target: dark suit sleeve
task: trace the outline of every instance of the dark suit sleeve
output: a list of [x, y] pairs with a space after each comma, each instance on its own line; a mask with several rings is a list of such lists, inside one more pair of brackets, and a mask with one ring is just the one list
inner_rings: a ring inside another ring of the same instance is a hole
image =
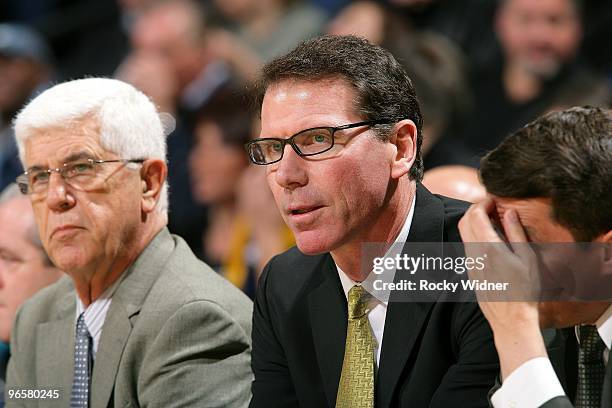
[[556, 397], [542, 405], [541, 408], [573, 408], [573, 406], [569, 400], [566, 396], [558, 396], [560, 397]]
[[271, 271], [274, 258], [265, 267], [260, 279], [254, 305], [252, 337], [253, 342], [252, 367], [255, 378], [252, 385], [252, 399], [250, 407], [254, 408], [283, 407], [295, 407], [299, 405], [284, 351], [275, 329], [275, 321], [278, 325], [278, 320], [273, 305], [269, 303]]
[[478, 303], [469, 303], [457, 304], [455, 315], [452, 324], [452, 330], [455, 340], [453, 344], [453, 351], [456, 356], [456, 363], [450, 367], [431, 401], [430, 407], [440, 407], [459, 406], [463, 408], [472, 407], [489, 407], [488, 392], [494, 385], [495, 379], [499, 372], [499, 363], [493, 340], [493, 335], [489, 325], [479, 309]]

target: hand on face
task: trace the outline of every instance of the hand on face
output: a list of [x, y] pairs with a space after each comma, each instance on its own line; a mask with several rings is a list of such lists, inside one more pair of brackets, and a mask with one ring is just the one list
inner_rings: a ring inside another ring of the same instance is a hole
[[[466, 213], [459, 223], [460, 234], [465, 244], [466, 256], [473, 257], [486, 256], [485, 267], [481, 270], [474, 269], [467, 271], [471, 280], [487, 280], [495, 282], [508, 282], [509, 292], [502, 294], [496, 292], [492, 295], [485, 291], [475, 291], [481, 309], [491, 326], [500, 360], [503, 379], [526, 361], [536, 357], [546, 356], [546, 352], [539, 328], [538, 306], [537, 297], [539, 293], [539, 277], [535, 255], [528, 247], [526, 235], [515, 211], [509, 210], [505, 212], [502, 221], [504, 232], [513, 250], [509, 249], [493, 227], [490, 217], [495, 209], [495, 201], [489, 197], [482, 202], [473, 205]], [[518, 295], [523, 301], [499, 301], [502, 300], [515, 300]]]
[[473, 257], [483, 257], [485, 266], [482, 270], [472, 269], [467, 272], [471, 280], [508, 283], [507, 290], [500, 292], [480, 291], [476, 292], [480, 307], [494, 329], [502, 331], [512, 331], [515, 322], [538, 324], [538, 311], [537, 307], [540, 289], [540, 280], [536, 257], [529, 247], [526, 235], [515, 211], [509, 210], [505, 212], [501, 221], [504, 231], [512, 250], [506, 244], [494, 228], [490, 217], [495, 210], [495, 201], [489, 197], [483, 201], [472, 206], [466, 213], [459, 224], [460, 233], [465, 244], [466, 256]]

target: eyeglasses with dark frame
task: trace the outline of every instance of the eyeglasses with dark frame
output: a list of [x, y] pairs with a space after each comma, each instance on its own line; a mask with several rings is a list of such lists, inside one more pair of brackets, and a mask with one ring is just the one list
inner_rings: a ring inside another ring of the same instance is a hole
[[244, 145], [250, 159], [254, 164], [261, 165], [266, 165], [278, 162], [283, 158], [284, 151], [287, 144], [291, 145], [294, 151], [301, 157], [305, 157], [317, 155], [328, 151], [334, 147], [335, 139], [335, 134], [337, 131], [364, 126], [371, 126], [385, 124], [390, 124], [397, 121], [389, 119], [379, 119], [375, 120], [365, 121], [333, 127], [316, 127], [303, 130], [295, 134], [288, 138], [259, 138], [248, 142]]
[[29, 169], [16, 178], [17, 184], [22, 194], [28, 195], [37, 194], [43, 194], [47, 191], [50, 177], [55, 172], [59, 174], [66, 183], [76, 188], [84, 188], [93, 181], [98, 174], [97, 167], [102, 164], [111, 163], [135, 163], [142, 164], [146, 159], [124, 159], [108, 160], [81, 159], [65, 163], [60, 168], [53, 168], [43, 169], [33, 168]]

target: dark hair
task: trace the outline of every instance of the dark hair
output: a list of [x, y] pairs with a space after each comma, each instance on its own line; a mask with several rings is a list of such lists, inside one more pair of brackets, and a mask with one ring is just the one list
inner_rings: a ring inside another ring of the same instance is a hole
[[236, 84], [231, 84], [226, 86], [221, 90], [216, 92], [212, 98], [196, 113], [196, 123], [210, 122], [214, 124], [220, 129], [223, 143], [227, 145], [236, 147], [243, 151], [243, 145], [251, 139], [252, 130], [254, 117], [250, 111], [244, 108], [244, 102], [248, 100], [248, 96], [244, 93], [242, 85]]
[[[417, 142], [416, 159], [409, 173], [410, 179], [421, 180], [423, 173], [423, 164], [421, 156], [422, 132], [422, 119], [419, 105], [412, 82], [402, 67], [388, 51], [363, 39], [353, 36], [323, 36], [303, 42], [286, 55], [277, 58], [265, 65], [256, 90], [256, 104], [260, 107], [267, 89], [271, 84], [286, 80], [317, 81], [330, 78], [343, 78], [356, 90], [357, 98], [355, 109], [365, 120], [388, 119], [394, 120], [411, 119], [417, 127]], [[389, 140], [391, 125], [378, 125], [377, 136], [383, 140]]]
[[480, 176], [487, 190], [494, 195], [511, 198], [550, 198], [552, 202], [553, 219], [570, 230], [574, 238], [580, 242], [589, 242], [612, 228], [612, 111], [608, 109], [587, 107], [576, 107], [562, 111], [549, 113], [537, 119], [508, 137], [495, 149], [487, 154], [481, 161]]

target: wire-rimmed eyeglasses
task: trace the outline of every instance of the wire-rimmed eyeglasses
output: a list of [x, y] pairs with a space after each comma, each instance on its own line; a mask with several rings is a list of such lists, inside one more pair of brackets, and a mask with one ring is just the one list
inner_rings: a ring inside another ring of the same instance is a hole
[[57, 172], [67, 184], [73, 187], [83, 189], [90, 187], [99, 174], [98, 168], [100, 164], [113, 163], [136, 163], [141, 164], [146, 160], [142, 159], [127, 159], [105, 160], [81, 159], [65, 163], [59, 168], [30, 168], [15, 179], [22, 194], [33, 195], [37, 195], [46, 193], [52, 173]]

